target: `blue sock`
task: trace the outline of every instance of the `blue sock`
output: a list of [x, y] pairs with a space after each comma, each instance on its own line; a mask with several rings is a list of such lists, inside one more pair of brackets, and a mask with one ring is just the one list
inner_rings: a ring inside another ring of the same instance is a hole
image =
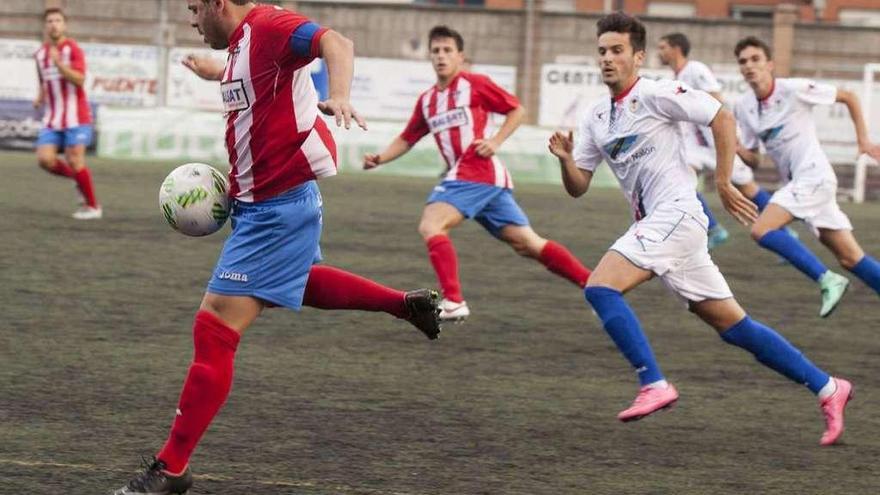
[[718, 223], [714, 215], [710, 209], [708, 204], [704, 196], [699, 192], [697, 192], [697, 198], [701, 203], [705, 214], [708, 218], [708, 228], [711, 229], [715, 227]]
[[827, 383], [830, 377], [806, 358], [803, 354], [783, 337], [772, 329], [746, 316], [739, 322], [721, 334], [722, 339], [726, 342], [744, 349], [752, 353], [759, 362], [798, 383], [806, 385], [816, 395]]
[[864, 282], [879, 294], [880, 294], [880, 262], [868, 255], [865, 255], [850, 271], [860, 278]]
[[642, 386], [664, 379], [645, 335], [636, 316], [628, 305], [619, 291], [604, 287], [587, 287], [584, 291], [585, 296], [600, 318], [606, 331], [625, 357], [636, 370]]
[[816, 282], [829, 269], [801, 242], [782, 229], [777, 229], [766, 233], [758, 242], [760, 246], [772, 251], [789, 261], [792, 265], [811, 278]]
[[755, 196], [750, 199], [757, 205], [759, 212], [763, 211], [769, 203], [772, 196], [766, 189], [760, 188], [759, 189]]

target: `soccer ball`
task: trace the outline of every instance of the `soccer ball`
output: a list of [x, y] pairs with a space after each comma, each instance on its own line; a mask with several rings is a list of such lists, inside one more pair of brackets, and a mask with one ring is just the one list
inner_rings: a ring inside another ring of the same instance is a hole
[[224, 175], [211, 166], [200, 163], [188, 163], [175, 168], [163, 181], [159, 191], [159, 205], [165, 219], [173, 229], [190, 236], [204, 236], [214, 233], [223, 226], [229, 215], [228, 181]]

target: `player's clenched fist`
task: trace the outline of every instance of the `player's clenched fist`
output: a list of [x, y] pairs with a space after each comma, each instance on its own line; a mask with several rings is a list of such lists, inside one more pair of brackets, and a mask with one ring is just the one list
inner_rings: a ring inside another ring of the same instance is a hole
[[569, 158], [572, 156], [573, 148], [573, 133], [571, 130], [566, 134], [557, 130], [550, 138], [548, 148], [551, 153], [559, 158]]
[[368, 153], [364, 155], [363, 164], [363, 169], [366, 170], [372, 169], [377, 167], [381, 164], [380, 155], [378, 154], [372, 154]]

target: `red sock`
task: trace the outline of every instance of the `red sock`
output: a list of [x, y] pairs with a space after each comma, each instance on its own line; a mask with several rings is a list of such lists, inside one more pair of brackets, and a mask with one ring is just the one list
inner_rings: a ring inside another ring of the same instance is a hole
[[196, 314], [193, 330], [194, 348], [194, 356], [180, 396], [177, 413], [168, 439], [157, 457], [165, 462], [167, 471], [174, 474], [182, 472], [188, 464], [190, 456], [210, 423], [224, 403], [230, 391], [233, 377], [234, 357], [240, 337], [239, 333], [229, 327], [220, 319], [207, 311], [201, 310]]
[[458, 274], [458, 265], [456, 253], [453, 244], [447, 235], [443, 234], [438, 234], [426, 240], [430, 260], [434, 268], [439, 283], [443, 292], [444, 297], [449, 300], [455, 302], [463, 302]]
[[360, 276], [334, 267], [323, 265], [313, 265], [310, 271], [303, 299], [303, 305], [323, 309], [377, 311], [386, 312], [400, 318], [408, 317], [408, 311], [405, 304], [404, 292], [392, 289]]
[[95, 196], [91, 175], [89, 170], [87, 167], [83, 167], [82, 169], [75, 173], [74, 177], [86, 201], [86, 204], [91, 207], [97, 207], [98, 205]]
[[72, 167], [64, 161], [57, 158], [52, 168], [48, 169], [49, 172], [56, 175], [73, 179], [76, 174]]
[[548, 270], [562, 277], [567, 279], [580, 287], [584, 287], [591, 273], [569, 250], [562, 245], [551, 240], [547, 242], [540, 254], [540, 260]]

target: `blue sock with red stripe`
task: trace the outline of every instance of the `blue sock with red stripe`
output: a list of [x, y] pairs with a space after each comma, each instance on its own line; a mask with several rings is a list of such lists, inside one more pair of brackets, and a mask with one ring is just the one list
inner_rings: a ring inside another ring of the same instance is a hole
[[707, 202], [704, 196], [699, 192], [697, 192], [697, 197], [701, 204], [703, 208], [704, 213], [708, 218], [708, 228], [711, 229], [715, 227], [718, 223]]
[[585, 296], [601, 320], [606, 331], [624, 356], [636, 370], [641, 385], [645, 386], [664, 379], [645, 335], [636, 316], [626, 302], [621, 292], [607, 287], [587, 287], [584, 291]]

